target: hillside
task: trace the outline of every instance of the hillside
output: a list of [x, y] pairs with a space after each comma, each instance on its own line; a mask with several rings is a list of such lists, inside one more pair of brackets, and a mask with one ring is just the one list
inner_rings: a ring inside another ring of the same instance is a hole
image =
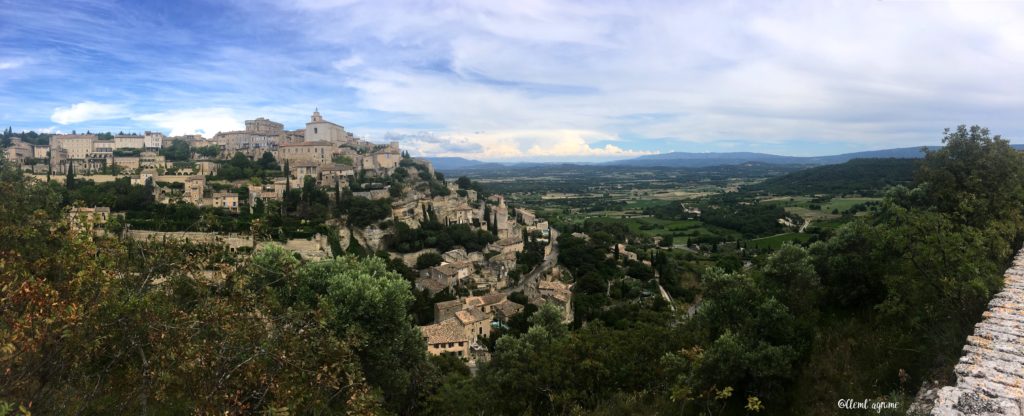
[[[638, 158], [606, 162], [605, 165], [651, 167], [655, 166], [670, 167], [701, 167], [717, 165], [733, 165], [751, 162], [778, 164], [805, 165], [823, 165], [843, 163], [854, 159], [875, 158], [918, 158], [923, 157], [922, 147], [907, 147], [831, 155], [802, 157], [798, 156], [788, 156], [749, 152], [728, 152], [720, 153], [712, 152], [704, 153], [676, 152], [638, 157]], [[927, 147], [932, 150], [938, 147]]]
[[854, 159], [843, 163], [815, 167], [768, 179], [758, 184], [747, 186], [743, 190], [756, 191], [780, 195], [836, 194], [875, 194], [888, 186], [902, 184], [908, 185], [912, 183], [914, 172], [920, 161], [916, 159], [902, 158], [886, 158], [882, 159]]

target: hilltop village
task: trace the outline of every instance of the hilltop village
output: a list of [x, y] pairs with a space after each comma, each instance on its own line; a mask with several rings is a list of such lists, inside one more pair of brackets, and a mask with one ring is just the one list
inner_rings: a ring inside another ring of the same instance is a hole
[[283, 124], [263, 118], [245, 121], [245, 130], [218, 133], [210, 140], [197, 135], [170, 137], [155, 131], [142, 134], [58, 134], [43, 138], [9, 137], [4, 157], [35, 177], [61, 182], [86, 203], [72, 207], [68, 215], [73, 226], [89, 229], [93, 234], [140, 240], [177, 240], [217, 245], [242, 255], [264, 245], [279, 244], [301, 258], [318, 259], [349, 253], [378, 253], [406, 276], [424, 307], [416, 318], [430, 353], [458, 356], [471, 364], [487, 357], [488, 348], [479, 342], [507, 325], [529, 305], [555, 304], [568, 322], [572, 322], [571, 285], [558, 281], [556, 230], [528, 209], [509, 207], [502, 195], [488, 195], [466, 177], [450, 182], [428, 162], [402, 151], [397, 141], [379, 145], [359, 138], [338, 124], [325, 120], [317, 109], [302, 130], [285, 130]]

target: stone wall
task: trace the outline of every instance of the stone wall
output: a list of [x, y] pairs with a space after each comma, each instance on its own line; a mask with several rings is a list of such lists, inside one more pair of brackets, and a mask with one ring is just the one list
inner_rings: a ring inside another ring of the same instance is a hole
[[911, 413], [938, 415], [1003, 415], [1024, 416], [1024, 250], [1018, 252], [1011, 267], [1006, 271], [1004, 288], [990, 302], [981, 322], [976, 324], [974, 334], [968, 337], [963, 354], [955, 368], [957, 384], [939, 389], [924, 389]]

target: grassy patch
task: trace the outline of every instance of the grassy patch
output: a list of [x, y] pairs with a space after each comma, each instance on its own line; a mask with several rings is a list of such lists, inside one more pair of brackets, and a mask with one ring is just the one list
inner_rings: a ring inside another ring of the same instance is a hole
[[786, 233], [747, 241], [747, 247], [761, 249], [777, 249], [783, 244], [788, 241], [800, 242], [804, 242], [810, 239], [812, 235], [799, 233]]

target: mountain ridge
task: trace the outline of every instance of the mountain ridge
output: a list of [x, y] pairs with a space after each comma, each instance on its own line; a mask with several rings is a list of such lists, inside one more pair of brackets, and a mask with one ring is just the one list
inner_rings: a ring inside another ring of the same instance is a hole
[[[595, 163], [575, 162], [491, 162], [455, 157], [425, 157], [439, 170], [464, 170], [519, 167], [524, 168], [541, 165], [577, 165], [655, 167], [705, 167], [725, 165], [738, 165], [751, 162], [775, 164], [820, 166], [844, 163], [854, 159], [923, 158], [922, 149], [935, 150], [941, 146], [915, 146], [817, 156], [791, 156], [752, 152], [672, 152], [642, 156], [634, 158]], [[1014, 144], [1010, 146], [1017, 150], [1024, 150], [1024, 144]]]

